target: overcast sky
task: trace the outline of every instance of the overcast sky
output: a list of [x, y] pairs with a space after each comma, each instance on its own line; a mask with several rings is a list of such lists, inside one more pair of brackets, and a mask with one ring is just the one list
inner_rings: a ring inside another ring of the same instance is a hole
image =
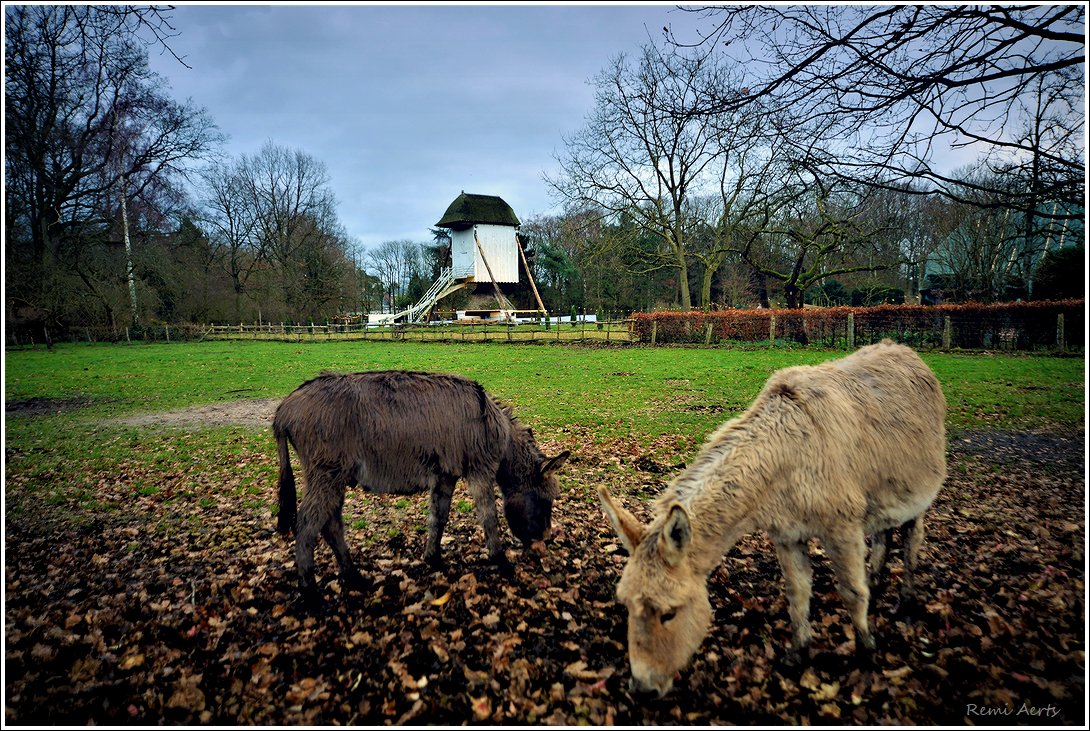
[[675, 4], [543, 5], [207, 5], [178, 5], [172, 17], [179, 34], [170, 45], [192, 68], [188, 69], [166, 54], [152, 53], [152, 68], [168, 80], [174, 97], [206, 108], [229, 140], [228, 156], [256, 153], [266, 141], [303, 151], [326, 165], [347, 234], [368, 248], [393, 239], [430, 240], [430, 229], [461, 191], [504, 197], [521, 220], [556, 210], [542, 173], [553, 168], [564, 137], [577, 131], [593, 108], [593, 90], [588, 82], [618, 54], [635, 52], [646, 42], [662, 43], [664, 24], [679, 30], [701, 27], [699, 17], [676, 10]]

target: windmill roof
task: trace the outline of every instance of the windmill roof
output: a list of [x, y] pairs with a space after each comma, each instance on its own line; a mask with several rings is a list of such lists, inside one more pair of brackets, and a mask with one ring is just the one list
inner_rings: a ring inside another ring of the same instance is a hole
[[461, 225], [484, 224], [490, 224], [512, 226], [519, 226], [520, 223], [511, 207], [501, 198], [497, 196], [474, 194], [462, 192], [448, 207], [443, 216], [435, 226], [451, 228]]

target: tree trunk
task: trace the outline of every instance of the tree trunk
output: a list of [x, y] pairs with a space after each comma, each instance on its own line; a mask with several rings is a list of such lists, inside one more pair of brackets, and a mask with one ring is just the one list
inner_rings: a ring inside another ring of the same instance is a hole
[[758, 301], [758, 306], [763, 309], [770, 309], [770, 306], [765, 275], [756, 268], [751, 266], [749, 281], [749, 289], [752, 295], [756, 297]]
[[804, 302], [804, 291], [792, 283], [787, 283], [784, 290], [788, 309], [799, 309], [803, 308]]
[[242, 286], [237, 278], [233, 277], [234, 301], [234, 316], [235, 321], [241, 321], [241, 308]]
[[692, 308], [687, 266], [683, 260], [683, 255], [678, 256], [682, 260], [678, 268], [679, 274], [678, 278], [679, 284], [680, 306], [683, 311], [690, 311]]
[[711, 310], [711, 291], [713, 279], [717, 270], [709, 266], [706, 266], [702, 275], [701, 282], [701, 308], [705, 311]]

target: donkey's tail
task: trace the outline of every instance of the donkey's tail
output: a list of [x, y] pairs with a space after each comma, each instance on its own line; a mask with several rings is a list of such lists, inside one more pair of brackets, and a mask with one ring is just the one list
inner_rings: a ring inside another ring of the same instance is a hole
[[277, 442], [279, 466], [279, 504], [277, 530], [281, 534], [285, 536], [294, 531], [295, 527], [297, 510], [297, 496], [295, 482], [291, 464], [288, 443], [288, 435], [286, 430], [274, 428], [275, 437]]

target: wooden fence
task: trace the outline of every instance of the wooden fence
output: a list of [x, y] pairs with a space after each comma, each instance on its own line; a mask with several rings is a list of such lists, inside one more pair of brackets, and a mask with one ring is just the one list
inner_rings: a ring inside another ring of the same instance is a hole
[[188, 342], [213, 340], [311, 342], [332, 341], [516, 342], [522, 343], [543, 342], [622, 344], [634, 341], [630, 319], [599, 320], [589, 317], [562, 321], [555, 320], [525, 323], [483, 322], [404, 325], [335, 324], [290, 324], [286, 323], [183, 325], [160, 324], [116, 329], [100, 327], [70, 327], [63, 330], [43, 328], [8, 328], [6, 341], [9, 347], [29, 347], [64, 342], [100, 343], [105, 342], [135, 343], [142, 342]]
[[671, 312], [637, 313], [632, 316], [635, 340], [652, 345], [689, 343], [706, 345], [735, 343], [798, 344], [849, 350], [887, 337], [919, 349], [1016, 350], [1040, 350], [1081, 351], [1085, 346], [1085, 316], [1083, 299], [1052, 302], [923, 306], [887, 305], [876, 307], [809, 308], [801, 310], [736, 310], [716, 312]]
[[202, 339], [314, 341], [353, 340], [453, 342], [591, 342], [609, 344], [633, 342], [631, 323], [628, 319], [606, 320], [578, 319], [570, 322], [504, 323], [500, 322], [422, 324], [411, 325], [399, 324], [378, 326], [361, 324], [291, 325], [287, 324], [233, 325], [213, 325], [208, 328]]
[[893, 305], [865, 308], [838, 307], [797, 310], [736, 310], [713, 312], [669, 312], [635, 313], [629, 318], [598, 319], [591, 317], [512, 324], [496, 322], [422, 324], [418, 325], [313, 324], [299, 325], [284, 323], [188, 325], [150, 325], [134, 328], [73, 327], [51, 333], [47, 328], [7, 327], [8, 347], [50, 345], [55, 342], [184, 342], [218, 340], [311, 342], [332, 341], [379, 341], [643, 344], [652, 346], [682, 344], [713, 346], [739, 344], [773, 347], [793, 344], [847, 350], [888, 338], [922, 350], [939, 349], [1082, 352], [1085, 347], [1085, 315], [1083, 299], [1055, 302], [923, 306]]

